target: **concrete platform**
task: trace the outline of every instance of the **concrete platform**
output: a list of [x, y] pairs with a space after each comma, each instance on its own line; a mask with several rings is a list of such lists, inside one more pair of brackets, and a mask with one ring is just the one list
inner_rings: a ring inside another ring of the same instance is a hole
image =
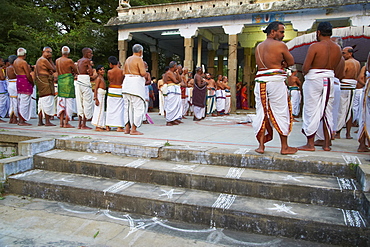
[[201, 224], [208, 224], [212, 227], [234, 229], [255, 233], [295, 238], [334, 244], [364, 246], [370, 243], [370, 233], [367, 222], [358, 211], [349, 210], [298, 203], [294, 203], [206, 191], [142, 183], [74, 174], [69, 174], [35, 169], [25, 173], [9, 177], [9, 186], [12, 193], [34, 197], [72, 203], [92, 207], [106, 208], [113, 210], [177, 220], [185, 222]]
[[[247, 123], [251, 116], [241, 115], [208, 118], [198, 123], [186, 118], [182, 125], [166, 127], [164, 118], [154, 113], [150, 113], [155, 124], [144, 125], [139, 129], [145, 134], [141, 136], [126, 135], [121, 132], [98, 132], [91, 130], [65, 129], [57, 127], [31, 126], [26, 127], [0, 123], [0, 143], [9, 143], [14, 135], [18, 139], [26, 138], [27, 145], [17, 142], [21, 157], [31, 158], [30, 171], [9, 177], [9, 190], [14, 193], [55, 200], [140, 214], [209, 225], [213, 227], [234, 229], [275, 236], [282, 236], [332, 244], [365, 246], [370, 242], [368, 220], [370, 215], [368, 154], [357, 152], [357, 141], [348, 139], [333, 140], [332, 152], [325, 152], [319, 148], [314, 152], [300, 151], [293, 155], [281, 155], [278, 136], [266, 146], [265, 155], [254, 152], [257, 144], [251, 124]], [[305, 143], [305, 138], [300, 132], [301, 122], [295, 123], [289, 141], [291, 146], [299, 146]]]

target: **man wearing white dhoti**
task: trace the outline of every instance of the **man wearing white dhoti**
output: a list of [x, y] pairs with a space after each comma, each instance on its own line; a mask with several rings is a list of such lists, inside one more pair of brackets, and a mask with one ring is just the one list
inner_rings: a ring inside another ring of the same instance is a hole
[[305, 75], [305, 81], [303, 84], [303, 96], [304, 100], [303, 111], [303, 119], [302, 132], [307, 136], [307, 144], [297, 148], [300, 150], [309, 151], [315, 151], [314, 140], [315, 135], [321, 125], [323, 129], [324, 135], [323, 149], [326, 151], [331, 151], [330, 142], [332, 134], [333, 124], [333, 106], [334, 92], [333, 88], [334, 78], [334, 69], [336, 77], [341, 78], [344, 67], [344, 62], [342, 59], [340, 47], [330, 39], [332, 32], [332, 25], [328, 22], [321, 22], [318, 26], [316, 33], [317, 39], [319, 42], [313, 44], [309, 47], [303, 67], [303, 72]]
[[206, 110], [206, 114], [209, 115], [216, 116], [216, 84], [214, 80], [215, 79], [212, 79], [210, 74], [206, 72], [205, 76], [205, 80], [207, 83], [207, 98], [206, 105], [207, 103]]
[[107, 98], [107, 102], [106, 121], [107, 130], [109, 130], [113, 127], [117, 127], [117, 132], [123, 132], [125, 124], [124, 121], [124, 101], [122, 93], [122, 85], [124, 77], [123, 72], [118, 66], [118, 59], [114, 56], [110, 56], [108, 59], [109, 65], [111, 69], [108, 72], [108, 77], [109, 85]]
[[259, 70], [256, 76], [255, 94], [256, 104], [256, 116], [252, 123], [259, 146], [255, 151], [259, 153], [264, 153], [265, 149], [265, 143], [273, 139], [273, 132], [272, 125], [278, 131], [281, 142], [280, 154], [293, 154], [297, 152], [297, 148], [288, 147], [288, 136], [292, 128], [292, 119], [291, 108], [289, 100], [287, 87], [285, 86], [286, 72], [282, 67], [290, 66], [294, 64], [293, 56], [289, 52], [287, 46], [281, 41], [284, 37], [285, 27], [283, 23], [279, 22], [271, 22], [264, 31], [267, 35], [267, 39], [258, 45], [255, 52], [256, 62]]
[[358, 152], [369, 152], [370, 150], [368, 147], [370, 140], [370, 53], [369, 53], [367, 61], [366, 70], [366, 82], [363, 93], [362, 98], [363, 99], [361, 103], [360, 110], [361, 114], [359, 120], [358, 139], [359, 143]]
[[71, 49], [67, 46], [63, 46], [61, 52], [63, 56], [56, 60], [56, 67], [58, 75], [58, 89], [57, 112], [58, 116], [60, 119], [60, 127], [67, 128], [72, 128], [75, 126], [70, 125], [68, 121], [72, 120], [72, 116], [74, 112], [75, 92], [74, 79], [74, 75], [77, 74], [77, 68], [75, 64], [72, 59], [68, 58]]
[[132, 49], [134, 54], [127, 59], [124, 65], [124, 75], [125, 77], [122, 86], [122, 91], [124, 99], [124, 112], [125, 134], [138, 135], [144, 134], [136, 130], [141, 126], [145, 112], [145, 78], [146, 72], [144, 62], [142, 58], [143, 52], [143, 47], [139, 44], [135, 44]]
[[[37, 61], [35, 71], [36, 78], [35, 79], [38, 92], [39, 96], [38, 107], [38, 114], [39, 120], [38, 127], [43, 125], [48, 126], [56, 126], [50, 122], [50, 118], [55, 114], [54, 96], [55, 92], [54, 81], [53, 73], [57, 70], [52, 59], [52, 49], [49, 47], [44, 47], [42, 55]], [[45, 117], [45, 125], [43, 122], [43, 117]]]
[[[6, 79], [5, 72], [6, 71], [1, 68], [4, 66], [4, 61], [2, 57], [0, 57], [0, 118], [3, 118], [7, 116], [9, 108], [9, 100], [8, 87], [8, 83]], [[0, 119], [0, 122], [5, 122], [4, 120]]]
[[78, 127], [80, 129], [92, 129], [86, 125], [87, 119], [91, 119], [93, 114], [93, 107], [94, 107], [92, 87], [91, 85], [90, 78], [93, 74], [93, 70], [91, 66], [91, 60], [93, 53], [90, 48], [83, 48], [82, 51], [83, 56], [77, 63], [77, 67], [79, 74], [77, 77], [77, 81], [75, 81], [75, 90], [76, 98], [77, 114], [79, 118], [79, 122]]
[[181, 94], [181, 90], [180, 85], [181, 79], [178, 73], [176, 73], [177, 67], [177, 62], [171, 61], [169, 65], [169, 69], [166, 73], [164, 77], [164, 81], [167, 85], [167, 95], [165, 98], [165, 105], [167, 126], [177, 125], [181, 123], [182, 116], [183, 112], [182, 109]]
[[18, 110], [17, 95], [18, 97], [17, 88], [17, 83], [16, 85], [17, 80], [15, 72], [13, 65], [14, 62], [17, 57], [16, 55], [12, 55], [8, 57], [9, 64], [10, 64], [6, 69], [6, 74], [8, 82], [8, 91], [10, 99], [9, 116], [10, 120], [9, 123], [12, 124], [17, 124], [18, 122], [17, 117], [18, 119]]
[[18, 125], [25, 126], [32, 125], [26, 122], [31, 118], [31, 96], [33, 92], [33, 88], [34, 84], [32, 77], [30, 73], [31, 69], [25, 60], [27, 50], [23, 48], [18, 48], [17, 53], [17, 59], [14, 61], [13, 65], [17, 80], [16, 84], [17, 88], [18, 98], [18, 106], [19, 120]]
[[352, 121], [354, 125], [354, 126], [358, 126], [359, 120], [361, 113], [360, 109], [362, 109], [361, 105], [362, 105], [363, 98], [363, 94], [364, 88], [366, 81], [366, 65], [361, 68], [357, 81], [354, 99], [353, 102], [353, 109], [352, 107], [353, 113], [353, 117]]
[[294, 119], [298, 117], [299, 117], [300, 110], [301, 96], [301, 86], [302, 84], [298, 77], [295, 75], [297, 75], [297, 71], [293, 71], [291, 75], [288, 78], [288, 83], [290, 96], [290, 100], [292, 105], [292, 109], [293, 121], [297, 122], [298, 121]]
[[95, 103], [93, 115], [91, 123], [92, 125], [96, 126], [96, 131], [104, 131], [105, 129], [106, 124], [105, 111], [105, 105], [106, 85], [104, 79], [105, 69], [104, 71], [104, 66], [100, 65], [98, 65], [96, 69], [97, 74], [98, 76], [95, 81], [96, 82], [94, 92], [94, 99]]
[[360, 64], [357, 60], [353, 58], [353, 51], [352, 47], [345, 47], [342, 51], [343, 56], [345, 60], [344, 78], [341, 81], [341, 91], [340, 106], [338, 116], [338, 120], [337, 133], [335, 138], [340, 138], [340, 132], [343, 127], [346, 126], [346, 139], [352, 139], [350, 132], [352, 124], [353, 112], [352, 110], [356, 87], [357, 83], [357, 79], [361, 68]]

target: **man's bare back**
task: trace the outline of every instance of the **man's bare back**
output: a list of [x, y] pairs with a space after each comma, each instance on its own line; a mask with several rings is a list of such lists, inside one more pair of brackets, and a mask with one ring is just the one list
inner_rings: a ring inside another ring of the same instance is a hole
[[124, 65], [124, 74], [126, 74], [139, 75], [144, 77], [146, 74], [146, 72], [144, 62], [141, 57], [135, 55], [131, 55], [126, 61]]
[[350, 58], [346, 60], [345, 61], [345, 74], [343, 79], [353, 79], [357, 80], [361, 67], [360, 63], [355, 59], [354, 58]]
[[112, 85], [121, 86], [123, 82], [124, 77], [123, 72], [122, 70], [117, 67], [119, 66], [115, 66], [110, 70], [108, 72], [108, 77], [109, 85]]
[[256, 62], [259, 70], [268, 69], [280, 69], [287, 66], [283, 63], [285, 62], [289, 66], [294, 64], [294, 60], [291, 54], [290, 54], [286, 45], [280, 41], [272, 39], [267, 39], [261, 43], [257, 46], [255, 54], [256, 58]]
[[14, 70], [17, 76], [18, 75], [26, 75], [27, 78], [29, 82], [33, 85], [34, 85], [32, 77], [30, 73], [31, 73], [31, 70], [29, 66], [25, 60], [21, 58], [18, 57], [14, 62], [13, 64]]
[[322, 69], [335, 70], [340, 62], [342, 57], [341, 55], [341, 51], [340, 47], [329, 38], [313, 44], [309, 47], [305, 61], [302, 69], [304, 74], [308, 73], [309, 69]]
[[76, 74], [77, 72], [77, 68], [72, 59], [71, 59], [67, 57], [62, 56], [56, 60], [56, 64], [58, 75], [67, 74], [67, 73]]
[[6, 72], [8, 79], [16, 79], [16, 76], [15, 71], [13, 65], [9, 65], [6, 69]]
[[93, 74], [93, 70], [91, 64], [91, 59], [93, 55], [92, 50], [89, 48], [85, 48], [81, 51], [83, 52], [83, 57], [77, 61], [77, 66], [79, 74], [84, 75], [88, 75], [92, 76]]

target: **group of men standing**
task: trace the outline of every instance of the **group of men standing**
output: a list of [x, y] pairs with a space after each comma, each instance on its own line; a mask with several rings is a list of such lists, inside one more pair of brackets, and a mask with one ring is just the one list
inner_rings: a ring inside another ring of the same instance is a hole
[[182, 119], [189, 115], [194, 115], [193, 121], [200, 121], [207, 116], [216, 116], [227, 115], [230, 113], [231, 105], [231, 99], [230, 88], [228, 85], [228, 80], [226, 76], [218, 76], [217, 82], [212, 78], [210, 73], [204, 73], [203, 68], [201, 67], [196, 67], [194, 78], [192, 73], [188, 72], [188, 68], [183, 68], [174, 61], [171, 61], [165, 72], [162, 76], [162, 79], [158, 81], [159, 95], [159, 115], [165, 115], [167, 123], [165, 124], [168, 126], [176, 125], [180, 124]]
[[[285, 82], [287, 75], [287, 67], [294, 65], [294, 58], [289, 52], [287, 47], [282, 41], [285, 30], [284, 24], [280, 22], [271, 22], [264, 32], [267, 34], [267, 39], [258, 45], [255, 53], [258, 70], [256, 77], [255, 95], [256, 99], [256, 115], [253, 125], [259, 145], [255, 152], [264, 153], [265, 143], [271, 140], [273, 134], [272, 125], [280, 135], [281, 145], [281, 154], [295, 154], [298, 150], [315, 151], [315, 146], [322, 146], [323, 150], [330, 152], [333, 138], [340, 138], [340, 132], [343, 127], [347, 128], [346, 138], [351, 139], [350, 130], [354, 119], [359, 126], [359, 152], [368, 152], [365, 142], [369, 135], [366, 131], [366, 118], [369, 118], [366, 108], [367, 96], [365, 92], [369, 89], [364, 90], [366, 67], [360, 73], [360, 63], [353, 58], [353, 51], [352, 47], [345, 47], [342, 51], [338, 44], [331, 39], [332, 27], [329, 22], [321, 22], [318, 26], [316, 33], [317, 41], [309, 47], [302, 69], [305, 79], [303, 86], [303, 120], [302, 131], [307, 139], [307, 143], [297, 148], [288, 146], [287, 138], [292, 128], [293, 117], [291, 104]], [[288, 80], [290, 86], [299, 87], [293, 82]], [[352, 102], [356, 102], [354, 108]]]
[[[19, 48], [16, 54], [9, 57], [9, 64], [4, 71], [0, 70], [0, 107], [0, 117], [5, 117], [8, 113], [10, 118], [9, 123], [27, 126], [32, 114], [32, 102], [34, 90], [37, 88], [39, 98], [37, 111], [39, 119], [38, 125], [56, 126], [49, 121], [55, 114], [57, 108], [57, 115], [60, 119], [60, 127], [74, 128], [69, 122], [72, 118], [73, 113], [77, 112], [79, 129], [92, 129], [85, 124], [90, 118], [97, 130], [110, 129], [110, 127], [117, 127], [117, 131], [123, 131], [127, 134], [138, 135], [143, 134], [137, 130], [143, 121], [145, 110], [145, 77], [147, 73], [142, 59], [143, 49], [142, 45], [136, 44], [133, 48], [133, 55], [127, 59], [123, 71], [118, 66], [118, 60], [113, 56], [108, 59], [111, 69], [108, 73], [109, 85], [107, 99], [107, 111], [105, 115], [105, 101], [106, 87], [104, 79], [104, 66], [99, 66], [93, 70], [91, 61], [93, 54], [92, 49], [88, 48], [82, 49], [83, 57], [75, 63], [68, 57], [70, 53], [69, 47], [65, 46], [61, 49], [62, 56], [53, 63], [52, 56], [52, 50], [49, 46], [43, 48], [42, 56], [38, 59], [35, 66], [31, 67], [25, 60], [27, 52], [25, 48]], [[57, 89], [58, 97], [55, 102], [55, 93], [54, 78], [56, 74], [58, 84]], [[95, 81], [95, 89], [92, 90], [92, 77]], [[4, 61], [0, 58], [0, 65], [3, 66]]]

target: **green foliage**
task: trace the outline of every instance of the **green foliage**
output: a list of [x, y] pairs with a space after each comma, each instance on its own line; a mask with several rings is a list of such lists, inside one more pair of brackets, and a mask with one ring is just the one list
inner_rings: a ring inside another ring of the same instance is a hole
[[350, 169], [351, 170], [355, 171], [358, 166], [359, 166], [359, 164], [351, 163], [348, 164]]

